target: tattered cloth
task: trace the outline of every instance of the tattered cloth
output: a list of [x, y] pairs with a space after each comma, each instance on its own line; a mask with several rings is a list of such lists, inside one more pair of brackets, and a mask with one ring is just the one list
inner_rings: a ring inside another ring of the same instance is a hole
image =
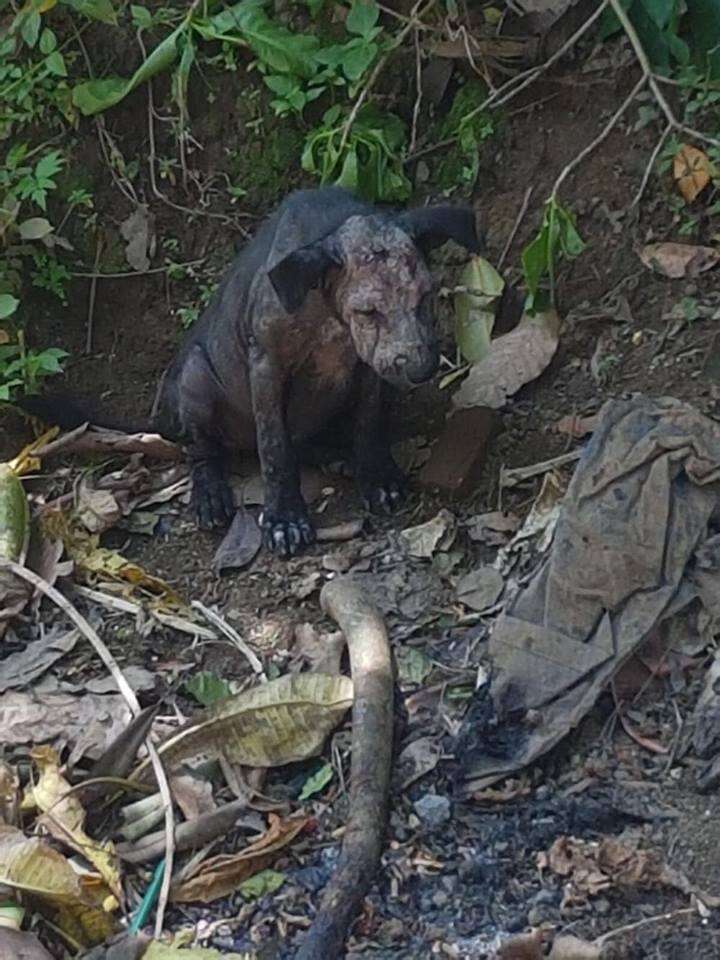
[[600, 413], [598, 425], [577, 467], [562, 504], [551, 548], [528, 584], [510, 602], [496, 623], [488, 648], [493, 661], [492, 700], [500, 727], [521, 717], [519, 733], [503, 756], [490, 749], [474, 756], [466, 789], [479, 789], [532, 762], [556, 744], [589, 711], [612, 676], [658, 625], [699, 597], [711, 614], [720, 599], [720, 502], [720, 425], [684, 403], [671, 399], [638, 398], [606, 402]]

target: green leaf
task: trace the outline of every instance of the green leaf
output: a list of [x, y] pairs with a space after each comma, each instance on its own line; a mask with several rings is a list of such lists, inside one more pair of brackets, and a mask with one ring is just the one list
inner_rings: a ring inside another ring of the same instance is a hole
[[455, 336], [457, 345], [464, 359], [470, 363], [480, 362], [490, 349], [490, 339], [495, 317], [493, 305], [504, 289], [504, 281], [492, 265], [482, 257], [474, 256], [463, 270], [460, 277], [460, 285], [466, 288], [465, 292], [455, 294]]
[[658, 28], [662, 30], [668, 25], [675, 11], [677, 4], [677, 0], [640, 0], [641, 3], [647, 15]]
[[40, 43], [39, 45], [41, 53], [46, 55], [54, 51], [57, 46], [57, 40], [55, 35], [52, 30], [45, 28], [40, 35]]
[[184, 687], [186, 691], [205, 707], [209, 706], [232, 695], [232, 689], [228, 683], [211, 672], [204, 671], [197, 674], [185, 682]]
[[19, 224], [18, 228], [20, 236], [23, 240], [39, 240], [53, 232], [53, 225], [45, 218], [35, 217], [37, 218], [31, 218]]
[[45, 62], [47, 67], [51, 74], [61, 77], [67, 77], [67, 71], [62, 54], [58, 51], [54, 51], [47, 57]]
[[15, 313], [20, 302], [18, 299], [9, 294], [5, 293], [0, 295], [0, 320], [8, 318]]
[[144, 29], [149, 29], [152, 27], [153, 21], [152, 15], [146, 7], [139, 5], [131, 5], [130, 9], [134, 25], [139, 28]]
[[420, 685], [426, 678], [432, 670], [432, 662], [428, 656], [416, 647], [404, 647], [397, 650], [396, 658], [399, 680], [405, 683]]
[[350, 32], [362, 36], [367, 36], [374, 28], [378, 20], [380, 11], [374, 0], [354, 0], [353, 4], [345, 22], [346, 29]]
[[117, 17], [111, 0], [59, 0], [87, 18], [113, 25], [117, 25]]
[[308, 34], [294, 33], [270, 20], [264, 10], [255, 3], [249, 3], [245, 0], [215, 15], [207, 20], [193, 22], [193, 26], [205, 39], [234, 43], [247, 44], [265, 65], [278, 73], [290, 73], [305, 79], [312, 77], [316, 70], [314, 56], [319, 46], [318, 38]]
[[348, 50], [342, 62], [343, 71], [348, 79], [353, 82], [359, 80], [376, 58], [378, 51], [378, 46], [374, 43], [367, 43], [362, 42], [353, 48]]
[[116, 104], [135, 88], [169, 67], [178, 57], [178, 41], [188, 27], [184, 21], [156, 47], [132, 77], [128, 80], [116, 77], [87, 81], [76, 86], [73, 91], [73, 103], [87, 116], [100, 112]]
[[343, 187], [351, 191], [356, 190], [359, 184], [358, 169], [358, 161], [357, 152], [355, 147], [351, 147], [347, 152], [339, 175], [335, 181], [336, 185]]
[[687, 18], [692, 39], [692, 50], [700, 62], [702, 69], [708, 71], [710, 79], [720, 79], [720, 19], [717, 0], [687, 0]]
[[540, 281], [545, 272], [548, 258], [548, 249], [549, 231], [547, 227], [543, 227], [533, 241], [524, 248], [521, 257], [525, 282], [531, 297], [535, 296], [538, 290]]
[[312, 775], [306, 780], [300, 793], [298, 799], [301, 802], [318, 793], [333, 779], [334, 771], [332, 765], [325, 763]]
[[263, 896], [274, 892], [282, 886], [286, 879], [284, 875], [274, 870], [267, 869], [259, 872], [241, 883], [238, 888], [240, 893], [245, 899], [250, 900], [258, 899]]
[[39, 179], [49, 179], [56, 175], [62, 168], [64, 164], [64, 159], [59, 151], [50, 151], [41, 158], [36, 165], [34, 173], [35, 177]]
[[23, 17], [20, 31], [21, 37], [27, 46], [33, 48], [36, 44], [38, 39], [41, 23], [41, 17], [39, 13], [32, 11]]

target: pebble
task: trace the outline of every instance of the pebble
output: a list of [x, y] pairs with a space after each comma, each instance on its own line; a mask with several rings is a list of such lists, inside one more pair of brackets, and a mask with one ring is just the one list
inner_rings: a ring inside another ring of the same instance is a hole
[[417, 815], [426, 826], [433, 828], [439, 827], [450, 819], [451, 811], [450, 800], [446, 797], [435, 794], [427, 794], [414, 804], [414, 809]]

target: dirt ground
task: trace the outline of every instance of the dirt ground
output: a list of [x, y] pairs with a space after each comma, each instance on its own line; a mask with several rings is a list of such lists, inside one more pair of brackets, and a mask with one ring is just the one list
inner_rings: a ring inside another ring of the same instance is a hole
[[[485, 957], [496, 931], [519, 931], [547, 924], [589, 939], [626, 926], [612, 941], [616, 956], [633, 960], [720, 959], [720, 924], [715, 913], [684, 912], [689, 898], [678, 891], [610, 889], [584, 904], [564, 905], [562, 879], [537, 870], [537, 856], [561, 836], [594, 839], [614, 835], [641, 840], [708, 894], [720, 897], [720, 803], [716, 794], [700, 795], [694, 782], [698, 761], [678, 748], [661, 754], [642, 748], [615, 721], [612, 700], [604, 699], [570, 739], [526, 775], [515, 797], [483, 803], [457, 798], [453, 790], [461, 760], [452, 744], [467, 701], [419, 696], [431, 681], [406, 682], [398, 696], [397, 749], [421, 735], [440, 743], [444, 757], [436, 769], [409, 787], [394, 786], [389, 844], [381, 872], [352, 939], [350, 955], [382, 958]], [[563, 415], [594, 413], [606, 399], [636, 392], [684, 399], [711, 416], [718, 414], [717, 316], [720, 310], [720, 274], [715, 270], [691, 281], [662, 279], [648, 272], [636, 254], [643, 242], [678, 239], [679, 225], [666, 203], [670, 184], [653, 176], [641, 205], [629, 208], [658, 135], [654, 125], [635, 131], [633, 111], [567, 181], [562, 194], [588, 247], [578, 259], [561, 267], [557, 284], [563, 327], [559, 350], [547, 371], [507, 405], [475, 491], [462, 500], [416, 489], [393, 520], [369, 518], [362, 538], [343, 545], [319, 545], [289, 563], [261, 555], [247, 571], [217, 578], [209, 568], [219, 537], [197, 532], [186, 508], [175, 508], [164, 517], [160, 536], [113, 534], [111, 542], [188, 598], [213, 603], [271, 661], [286, 665], [295, 628], [306, 621], [330, 629], [319, 608], [318, 589], [336, 571], [360, 563], [385, 579], [400, 569], [396, 532], [448, 508], [461, 520], [498, 507], [499, 469], [532, 464], [563, 453], [578, 443], [552, 429]], [[513, 102], [499, 133], [484, 145], [474, 199], [487, 229], [490, 261], [497, 261], [530, 185], [533, 194], [506, 262], [515, 274], [521, 249], [538, 229], [544, 200], [560, 170], [593, 138], [637, 79], [633, 67], [598, 62], [574, 63], [534, 84]], [[157, 382], [182, 334], [176, 311], [195, 287], [159, 274], [97, 282], [92, 351], [85, 356], [90, 280], [75, 279], [67, 310], [37, 301], [43, 324], [50, 319], [54, 344], [69, 350], [66, 383], [73, 391], [97, 395], [115, 415], [149, 411]], [[170, 925], [221, 920], [206, 943], [224, 950], [254, 949], [262, 957], [288, 956], [332, 868], [338, 848], [330, 833], [344, 822], [345, 798], [337, 791], [311, 803], [317, 832], [288, 850], [275, 866], [288, 880], [279, 892], [247, 905], [238, 895], [206, 907], [187, 907], [167, 918]], [[435, 689], [473, 684], [478, 624], [466, 625], [446, 579], [429, 591], [429, 604], [409, 599], [391, 619], [393, 649], [420, 651], [432, 662]], [[204, 668], [230, 679], [247, 675], [247, 664], [236, 650], [211, 643], [192, 645], [177, 633], [155, 632], [151, 642], [128, 635], [127, 619], [108, 617], [103, 636], [123, 664], [141, 662], [158, 674], [153, 698], [173, 691], [175, 677]], [[670, 677], [645, 692], [634, 707], [642, 732], [668, 746], [682, 739], [701, 686], [706, 660], [702, 658], [672, 687]], [[158, 238], [179, 238], [178, 260], [206, 259], [211, 276], [230, 257], [237, 226], [187, 216], [153, 200]], [[392, 412], [396, 436], [430, 442], [441, 428], [446, 401], [434, 385], [408, 397]], [[231, 80], [216, 108], [223, 121], [197, 135], [206, 148], [196, 161], [207, 172], [239, 143], [231, 107], [239, 95]], [[323, 523], [362, 515], [349, 481], [328, 473], [320, 498]], [[127, 157], [143, 151], [145, 141], [130, 120], [142, 99], [134, 98], [109, 121]], [[272, 774], [265, 791], [292, 798], [312, 766]], [[21, 418], [5, 412], [0, 453], [8, 455], [30, 436]], [[432, 794], [450, 798], [451, 817], [438, 823], [418, 815], [417, 802]], [[117, 224], [130, 210], [110, 185], [95, 202]], [[500, 504], [523, 515], [540, 488], [533, 480]], [[84, 163], [100, 183], [101, 160], [91, 130], [83, 141]], [[464, 538], [456, 574], [475, 565], [486, 549]], [[277, 197], [269, 195], [238, 222], [249, 231]], [[714, 224], [700, 220], [693, 242], [712, 242]], [[702, 308], [697, 319], [685, 320], [679, 303], [689, 297]], [[426, 566], [417, 562], [411, 571], [422, 594]], [[340, 751], [347, 750], [347, 730], [333, 740]]]

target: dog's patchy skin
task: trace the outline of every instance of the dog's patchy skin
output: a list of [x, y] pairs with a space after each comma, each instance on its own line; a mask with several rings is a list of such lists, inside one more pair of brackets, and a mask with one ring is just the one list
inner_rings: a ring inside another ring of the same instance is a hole
[[430, 302], [432, 281], [421, 251], [452, 238], [475, 252], [479, 247], [472, 210], [459, 207], [425, 208], [401, 214], [382, 213], [339, 188], [324, 188], [292, 193], [234, 260], [213, 299], [167, 373], [160, 398], [157, 427], [166, 436], [186, 439], [192, 468], [193, 502], [201, 527], [226, 526], [236, 510], [226, 476], [226, 462], [229, 451], [258, 449], [267, 496], [261, 523], [267, 548], [290, 556], [316, 536], [300, 491], [298, 450], [338, 414], [350, 412], [356, 478], [365, 501], [371, 508], [390, 510], [402, 497], [404, 478], [394, 462], [383, 429], [383, 399], [388, 383], [405, 388], [430, 379], [440, 360]]

